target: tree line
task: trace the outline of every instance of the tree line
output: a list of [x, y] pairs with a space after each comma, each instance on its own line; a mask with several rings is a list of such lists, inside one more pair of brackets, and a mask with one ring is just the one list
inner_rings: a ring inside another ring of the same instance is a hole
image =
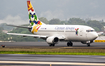
[[88, 21], [78, 18], [71, 18], [67, 21], [68, 20], [62, 21], [59, 19], [55, 19], [57, 18], [51, 19], [49, 22], [46, 18], [42, 17], [41, 16], [40, 20], [47, 24], [60, 24], [73, 25], [85, 25], [89, 26], [93, 28], [97, 31], [100, 32], [98, 31], [103, 31], [104, 30], [105, 22], [103, 22], [95, 20], [86, 20]]
[[[93, 28], [98, 32], [100, 31], [104, 31], [105, 22], [101, 22], [96, 20], [90, 20], [86, 21], [82, 19], [78, 18], [71, 18], [68, 20], [63, 21], [59, 19], [55, 18], [48, 21], [46, 18], [42, 17], [40, 18], [39, 19], [39, 20], [47, 24], [56, 24], [60, 25], [58, 24], [72, 25], [85, 25], [89, 26]], [[17, 27], [13, 28], [15, 27], [6, 26], [6, 23], [2, 23], [4, 24], [0, 24], [0, 41], [21, 41], [19, 42], [26, 41], [44, 41], [44, 40], [37, 38], [29, 37], [15, 36], [7, 35], [7, 34], [2, 32], [2, 30], [9, 30], [9, 32], [14, 33], [28, 34], [31, 34], [28, 29], [22, 28], [15, 28]], [[24, 25], [27, 26], [29, 25]], [[13, 31], [10, 31], [11, 30]]]

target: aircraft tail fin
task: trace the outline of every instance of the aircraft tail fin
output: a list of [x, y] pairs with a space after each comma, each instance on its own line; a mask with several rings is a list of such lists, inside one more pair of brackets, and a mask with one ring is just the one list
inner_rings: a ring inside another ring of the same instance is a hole
[[29, 22], [31, 26], [36, 25], [46, 25], [44, 23], [39, 20], [37, 16], [33, 7], [30, 1], [31, 0], [27, 0], [27, 4], [29, 17]]

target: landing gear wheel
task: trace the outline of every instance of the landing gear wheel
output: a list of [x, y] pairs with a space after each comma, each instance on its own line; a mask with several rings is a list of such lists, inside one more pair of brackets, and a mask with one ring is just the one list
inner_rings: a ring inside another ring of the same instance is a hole
[[52, 46], [55, 46], [55, 44], [52, 44]]
[[55, 44], [49, 44], [50, 48], [52, 46], [55, 46]]
[[67, 44], [67, 46], [73, 46], [73, 44], [70, 40]]
[[90, 47], [90, 43], [88, 43], [87, 46]]
[[70, 43], [68, 41], [67, 46], [70, 46]]
[[5, 45], [1, 45], [3, 49], [4, 47], [5, 49]]

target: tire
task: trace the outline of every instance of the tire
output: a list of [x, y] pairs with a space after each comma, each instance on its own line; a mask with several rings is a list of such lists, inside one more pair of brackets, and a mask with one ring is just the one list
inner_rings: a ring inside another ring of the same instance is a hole
[[88, 46], [89, 47], [90, 47], [90, 43], [86, 45]]
[[73, 46], [72, 42], [71, 41], [70, 46]]
[[70, 43], [68, 41], [67, 46], [70, 46]]
[[52, 47], [50, 46], [55, 46], [55, 44], [51, 44], [48, 46]]
[[73, 44], [70, 40], [67, 44], [67, 46], [73, 46]]

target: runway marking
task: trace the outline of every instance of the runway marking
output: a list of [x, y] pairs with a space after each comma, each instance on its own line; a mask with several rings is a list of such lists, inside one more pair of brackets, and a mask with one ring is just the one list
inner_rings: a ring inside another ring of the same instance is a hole
[[105, 58], [105, 57], [95, 57], [98, 58]]
[[35, 62], [23, 61], [0, 61], [0, 63], [4, 63], [15, 64], [48, 64], [61, 65], [95, 65], [98, 66], [96, 65], [101, 66], [105, 66], [105, 63], [81, 63], [69, 62]]
[[94, 40], [94, 42], [105, 42], [105, 40]]

